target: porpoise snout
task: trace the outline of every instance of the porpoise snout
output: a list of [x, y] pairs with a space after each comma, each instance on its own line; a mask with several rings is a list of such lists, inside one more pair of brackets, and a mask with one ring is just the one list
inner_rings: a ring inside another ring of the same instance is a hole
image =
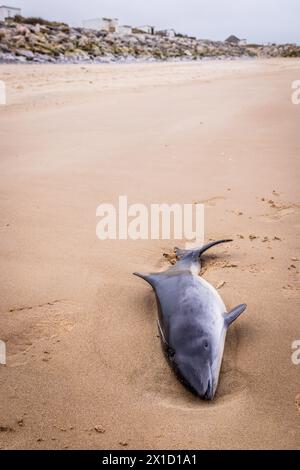
[[211, 380], [209, 380], [207, 389], [205, 394], [202, 398], [209, 401], [213, 400], [215, 395], [215, 389], [213, 385]]
[[179, 371], [185, 385], [189, 389], [196, 395], [205, 400], [213, 400], [215, 394], [216, 388], [213, 382], [211, 370], [209, 365], [201, 366], [196, 369], [189, 364], [185, 364], [185, 367], [180, 367]]

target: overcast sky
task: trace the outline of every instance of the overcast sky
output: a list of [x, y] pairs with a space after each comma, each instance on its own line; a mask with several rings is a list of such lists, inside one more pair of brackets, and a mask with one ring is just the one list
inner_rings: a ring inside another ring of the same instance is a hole
[[75, 0], [5, 0], [5, 2], [0, 2], [12, 6], [18, 6], [22, 8], [24, 16], [41, 16], [49, 19], [62, 20], [72, 25], [81, 25], [82, 20], [104, 16], [119, 18], [121, 24], [139, 25], [146, 24], [152, 24], [160, 28], [174, 28], [177, 32], [187, 33], [202, 38], [224, 40], [229, 34], [234, 34], [241, 38], [246, 38], [251, 42], [295, 42], [300, 44], [300, 0]]

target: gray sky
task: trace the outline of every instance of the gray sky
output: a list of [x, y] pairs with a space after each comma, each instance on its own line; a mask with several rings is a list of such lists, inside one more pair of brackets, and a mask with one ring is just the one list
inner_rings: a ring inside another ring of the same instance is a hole
[[0, 4], [22, 7], [24, 16], [40, 16], [50, 19], [62, 20], [72, 25], [81, 25], [82, 20], [104, 16], [120, 18], [120, 24], [129, 24], [133, 25], [152, 24], [160, 28], [173, 28], [177, 31], [190, 34], [202, 38], [224, 40], [229, 34], [234, 34], [251, 42], [291, 42], [300, 43], [300, 0], [143, 0], [3, 0]]

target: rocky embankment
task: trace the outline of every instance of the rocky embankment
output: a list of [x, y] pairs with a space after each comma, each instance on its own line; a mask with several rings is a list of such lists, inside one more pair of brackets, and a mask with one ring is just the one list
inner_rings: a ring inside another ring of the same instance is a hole
[[45, 22], [45, 24], [30, 24], [24, 18], [22, 22], [10, 21], [0, 23], [0, 63], [24, 63], [28, 62], [43, 63], [79, 63], [83, 62], [100, 63], [119, 61], [188, 60], [195, 60], [207, 58], [218, 58], [222, 59], [229, 58], [280, 57], [300, 57], [300, 46], [292, 45], [271, 45], [267, 46], [253, 45], [242, 46], [220, 42], [184, 37], [167, 38], [156, 35], [140, 34], [122, 35], [78, 28], [72, 28], [65, 24]]

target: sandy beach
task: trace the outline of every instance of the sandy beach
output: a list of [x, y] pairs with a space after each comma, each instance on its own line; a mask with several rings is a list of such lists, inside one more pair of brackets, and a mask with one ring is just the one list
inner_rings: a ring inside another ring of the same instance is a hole
[[[300, 338], [299, 303], [299, 207], [300, 105], [292, 105], [292, 81], [300, 79], [300, 59], [271, 59], [262, 60], [116, 65], [0, 65], [0, 79], [6, 82], [7, 106], [0, 106], [0, 257], [0, 339], [7, 344], [7, 366], [0, 366], [0, 449], [203, 449], [300, 448], [300, 366], [292, 363], [292, 343]], [[96, 208], [103, 202], [117, 204], [119, 195], [127, 195], [130, 203], [205, 203], [205, 239], [233, 238], [235, 242], [215, 249], [205, 256], [203, 275], [213, 286], [222, 286], [219, 291], [228, 309], [244, 302], [248, 304], [247, 312], [232, 327], [228, 335], [217, 397], [212, 403], [203, 402], [186, 391], [169, 368], [162, 353], [156, 325], [156, 305], [152, 289], [131, 274], [136, 271], [156, 271], [169, 266], [163, 254], [172, 252], [174, 241], [100, 241], [96, 236]]]

